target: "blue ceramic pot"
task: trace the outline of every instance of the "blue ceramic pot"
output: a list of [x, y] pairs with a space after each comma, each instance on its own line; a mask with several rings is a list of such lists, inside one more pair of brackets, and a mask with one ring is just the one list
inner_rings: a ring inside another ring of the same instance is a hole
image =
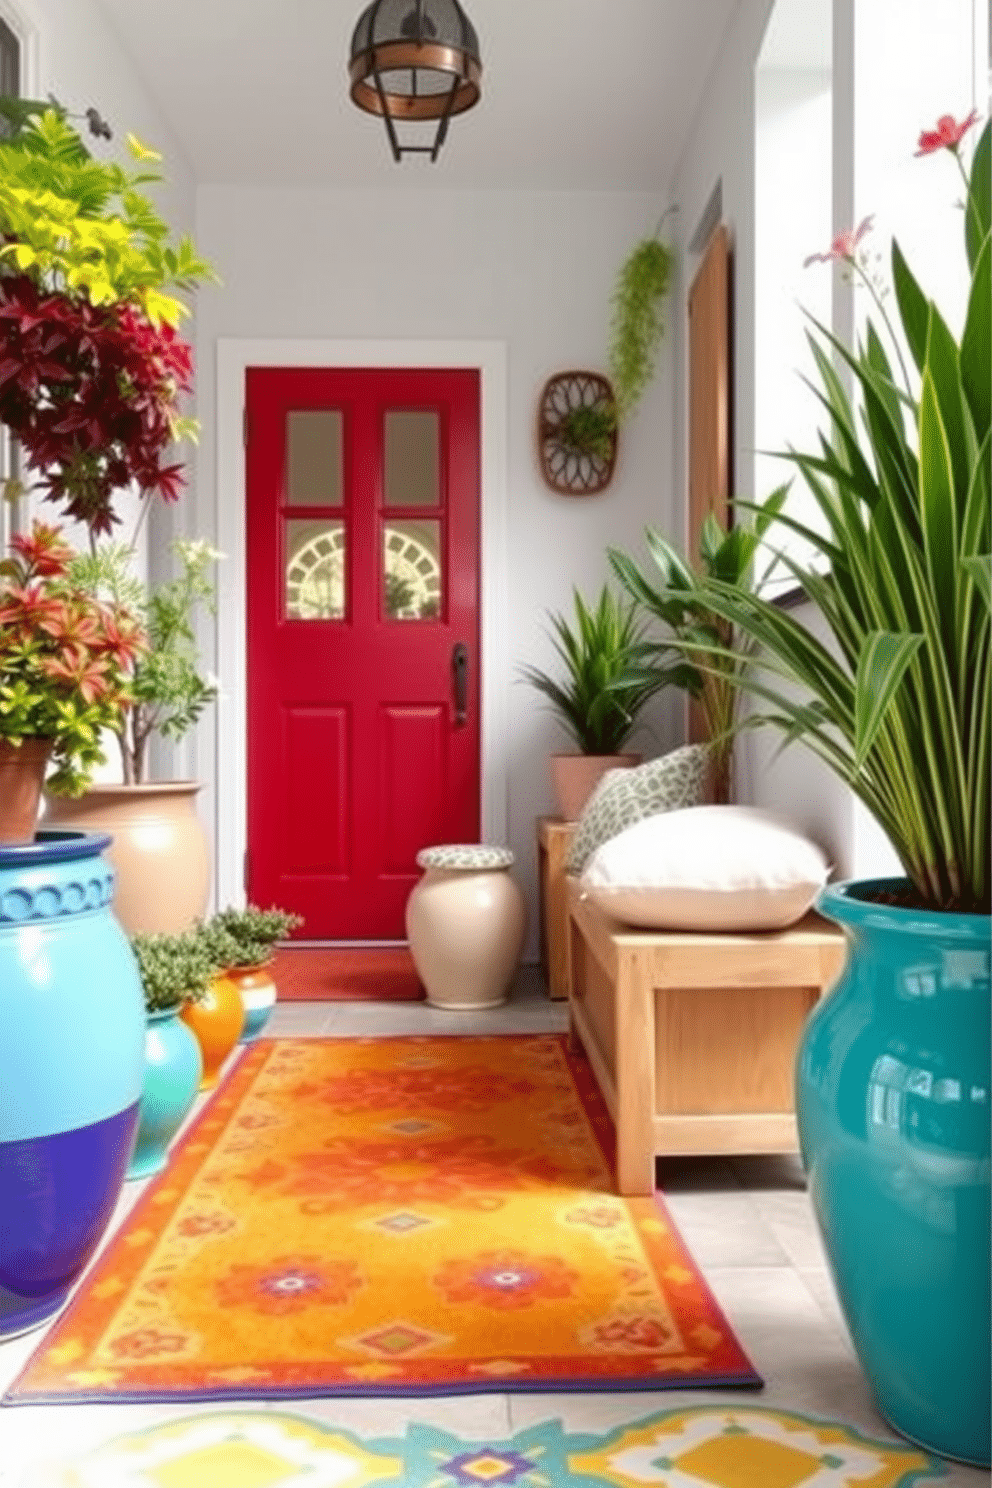
[[797, 1118], [811, 1196], [851, 1338], [882, 1414], [897, 1431], [938, 1454], [988, 1466], [990, 1453], [990, 922], [988, 917], [891, 908], [871, 900], [871, 894], [902, 886], [901, 879], [832, 885], [822, 895], [817, 908], [843, 927], [849, 943], [847, 965], [837, 985], [812, 1013], [803, 1034], [797, 1062]]
[[40, 832], [31, 844], [0, 847], [0, 1093], [0, 1336], [8, 1336], [46, 1321], [59, 1309], [96, 1248], [114, 1210], [133, 1146], [143, 1074], [145, 1013], [138, 967], [126, 937], [110, 911], [114, 882], [112, 869], [102, 855], [110, 837], [72, 832]]
[[127, 1173], [129, 1179], [145, 1178], [166, 1166], [169, 1145], [192, 1106], [202, 1079], [203, 1067], [199, 1044], [192, 1032], [179, 1017], [179, 1006], [169, 1009], [148, 1013], [145, 1040], [145, 1066], [136, 1145]]

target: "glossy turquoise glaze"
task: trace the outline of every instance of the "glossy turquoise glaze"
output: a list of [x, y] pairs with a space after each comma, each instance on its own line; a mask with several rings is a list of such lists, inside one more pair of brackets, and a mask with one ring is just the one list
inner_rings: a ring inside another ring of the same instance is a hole
[[145, 1066], [136, 1146], [127, 1174], [128, 1179], [144, 1178], [166, 1166], [169, 1145], [195, 1101], [202, 1077], [203, 1067], [199, 1044], [193, 1033], [179, 1017], [177, 1008], [149, 1013], [145, 1041]]
[[882, 1414], [897, 1431], [938, 1454], [988, 1466], [990, 1428], [990, 922], [988, 917], [898, 909], [870, 901], [872, 894], [902, 881], [878, 880], [830, 886], [817, 907], [843, 927], [849, 943], [845, 972], [807, 1022], [797, 1060], [797, 1119], [811, 1196], [852, 1340]]
[[111, 838], [94, 834], [42, 831], [31, 844], [0, 846], [0, 1336], [11, 1335], [41, 1323], [57, 1312], [97, 1246], [113, 1212], [133, 1146], [142, 1083], [145, 1012], [138, 967], [127, 938], [111, 912], [115, 876], [103, 853]]

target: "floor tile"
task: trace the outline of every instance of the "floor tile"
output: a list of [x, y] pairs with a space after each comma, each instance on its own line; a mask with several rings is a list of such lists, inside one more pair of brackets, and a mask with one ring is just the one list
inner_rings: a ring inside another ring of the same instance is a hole
[[788, 1267], [788, 1258], [750, 1195], [736, 1189], [728, 1193], [676, 1192], [666, 1189], [664, 1193], [666, 1205], [696, 1262], [702, 1267]]
[[428, 1398], [380, 1399], [315, 1399], [292, 1402], [271, 1402], [271, 1409], [296, 1411], [327, 1424], [341, 1427], [368, 1436], [393, 1436], [402, 1434], [409, 1422], [418, 1421], [471, 1438], [506, 1437], [511, 1429], [507, 1396], [495, 1394]]
[[749, 1191], [755, 1207], [793, 1266], [799, 1269], [824, 1269], [827, 1263], [810, 1199], [805, 1190], [775, 1191], [760, 1189]]
[[813, 1296], [827, 1320], [834, 1327], [845, 1342], [850, 1343], [850, 1336], [831, 1275], [827, 1266], [816, 1268], [797, 1268], [797, 1273]]

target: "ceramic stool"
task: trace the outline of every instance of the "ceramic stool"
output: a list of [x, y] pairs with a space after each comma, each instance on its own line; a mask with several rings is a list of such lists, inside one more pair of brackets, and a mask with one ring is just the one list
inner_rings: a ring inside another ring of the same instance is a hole
[[526, 926], [526, 908], [522, 893], [509, 871], [515, 857], [510, 849], [482, 844], [431, 846], [418, 853], [416, 862], [425, 872], [412, 891], [406, 905], [406, 929], [411, 954], [431, 1005], [453, 1010], [470, 1010], [493, 1007], [504, 1002], [521, 954]]

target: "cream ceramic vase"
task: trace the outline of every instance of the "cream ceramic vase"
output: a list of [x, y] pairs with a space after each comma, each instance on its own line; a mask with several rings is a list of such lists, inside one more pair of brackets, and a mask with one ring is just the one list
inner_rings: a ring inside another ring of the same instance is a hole
[[509, 871], [514, 856], [509, 849], [469, 844], [427, 848], [417, 855], [417, 862], [425, 871], [407, 899], [406, 926], [410, 950], [429, 1003], [438, 1008], [466, 1011], [495, 1007], [504, 1002], [520, 958], [526, 927], [526, 907], [521, 891]]
[[641, 763], [642, 757], [639, 753], [625, 753], [613, 755], [572, 754], [552, 754], [549, 759], [552, 787], [560, 816], [567, 821], [576, 820], [598, 782], [608, 770], [619, 768], [632, 768]]
[[176, 933], [192, 927], [206, 912], [210, 885], [210, 859], [206, 836], [195, 809], [195, 797], [201, 786], [194, 781], [96, 785], [77, 799], [46, 795], [45, 827], [109, 833], [113, 840], [105, 855], [117, 875], [112, 910], [127, 935], [152, 932]]

